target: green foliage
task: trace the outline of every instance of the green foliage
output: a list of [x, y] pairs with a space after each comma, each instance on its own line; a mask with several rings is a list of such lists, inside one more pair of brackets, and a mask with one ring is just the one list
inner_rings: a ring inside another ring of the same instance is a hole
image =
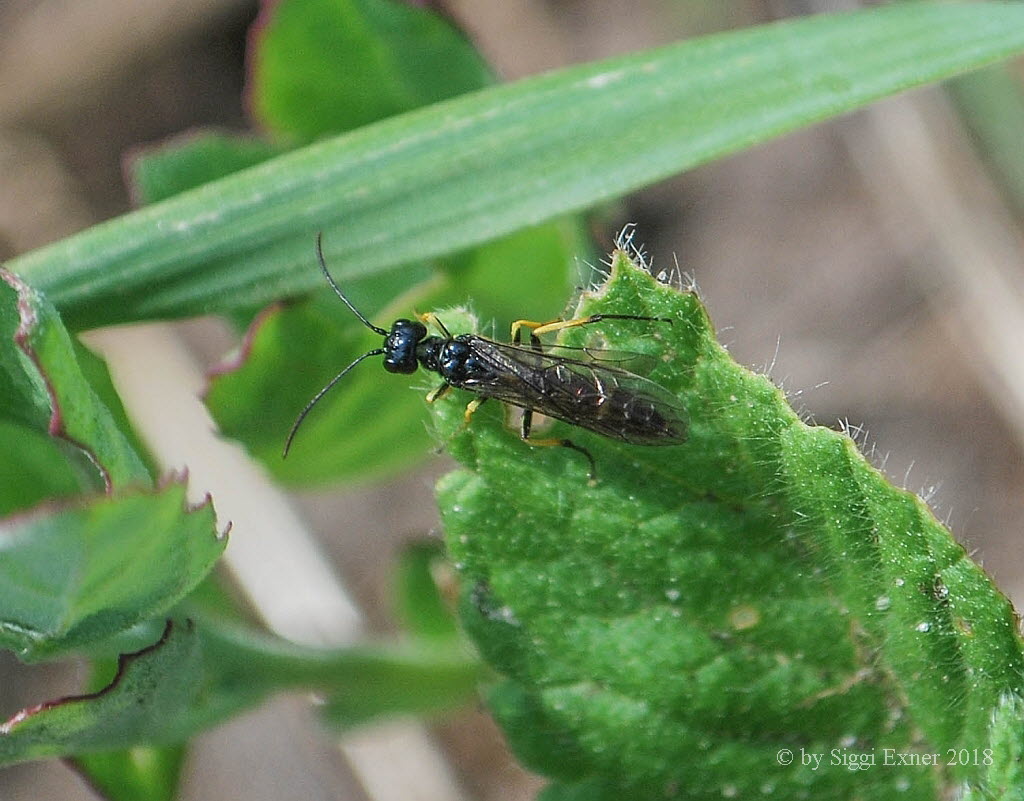
[[[18, 459], [0, 459], [0, 515], [6, 516], [16, 511], [29, 508], [47, 499], [64, 498], [75, 495], [96, 478], [92, 465], [77, 465], [70, 460], [65, 448], [47, 434], [32, 430], [18, 423], [2, 421], [0, 425], [0, 453], [17, 454]], [[76, 467], [88, 472], [84, 476]]]
[[129, 183], [136, 201], [141, 204], [152, 204], [261, 163], [285, 152], [286, 148], [251, 137], [233, 136], [218, 132], [204, 131], [188, 135], [158, 148], [145, 149], [135, 154], [129, 164]]
[[14, 650], [24, 659], [52, 658], [68, 650], [110, 637], [167, 611], [201, 581], [224, 549], [225, 539], [214, 536], [213, 510], [209, 504], [195, 510], [186, 509], [184, 485], [173, 484], [158, 492], [148, 491], [94, 499], [87, 503], [5, 521], [2, 529], [4, 558], [0, 563], [0, 646]]
[[[1004, 696], [1024, 690], [1024, 659], [1011, 606], [917, 497], [892, 487], [843, 434], [801, 423], [775, 385], [735, 364], [718, 342], [697, 297], [660, 285], [618, 252], [609, 284], [582, 299], [577, 314], [612, 313], [672, 318], [673, 324], [602, 323], [600, 344], [660, 356], [653, 378], [681, 397], [690, 416], [690, 440], [670, 448], [632, 446], [573, 428], [572, 440], [593, 452], [600, 480], [590, 487], [580, 455], [560, 448], [531, 449], [508, 432], [498, 415], [478, 413], [471, 430], [463, 429], [460, 398], [436, 403], [438, 433], [465, 468], [443, 479], [438, 489], [448, 547], [463, 582], [462, 621], [487, 660], [508, 678], [491, 695], [492, 706], [521, 759], [557, 781], [549, 798], [661, 798], [671, 789], [689, 798], [742, 797], [772, 787], [776, 797], [931, 798], [962, 781], [980, 781], [980, 764], [946, 766], [946, 749], [995, 747], [990, 718]], [[829, 755], [835, 747], [851, 752], [940, 752], [939, 770], [897, 766], [863, 771], [777, 762], [780, 749]], [[586, 341], [585, 327], [569, 343]], [[557, 423], [552, 436], [571, 433]]]
[[1008, 801], [1018, 801], [1024, 797], [1024, 733], [1020, 723], [1024, 715], [1024, 702], [1019, 695], [1005, 695], [993, 712], [988, 750], [983, 749], [978, 754], [972, 749], [958, 749], [953, 756], [957, 761], [980, 762], [982, 777], [977, 786], [968, 788], [963, 797], [964, 801], [979, 801], [983, 799], [1004, 799]]
[[105, 798], [121, 801], [173, 801], [177, 794], [181, 772], [187, 750], [182, 746], [147, 747], [137, 746], [123, 751], [106, 751], [76, 756], [72, 762], [73, 766], [87, 776], [90, 784]]
[[[321, 693], [326, 720], [343, 728], [380, 715], [442, 712], [466, 701], [489, 674], [464, 645], [431, 576], [431, 554], [417, 550], [401, 566], [399, 608], [411, 634], [396, 642], [343, 649], [304, 648], [255, 631], [206, 576], [222, 548], [210, 505], [188, 510], [178, 481], [159, 483], [100, 362], [64, 329], [212, 312], [236, 316], [316, 289], [307, 299], [276, 304], [259, 314], [232, 369], [213, 378], [207, 400], [221, 428], [294, 485], [379, 475], [413, 462], [426, 448], [420, 393], [369, 365], [353, 373], [310, 417], [287, 464], [277, 457], [294, 415], [317, 388], [375, 341], [323, 286], [313, 260], [314, 234], [324, 231], [328, 263], [347, 294], [378, 323], [436, 306], [470, 304], [501, 332], [514, 317], [552, 317], [578, 276], [572, 257], [590, 257], [578, 221], [564, 216], [787, 131], [1024, 50], [1024, 4], [908, 4], [797, 20], [708, 37], [487, 89], [492, 76], [460, 34], [430, 12], [387, 0], [281, 0], [263, 12], [249, 100], [275, 141], [202, 133], [138, 158], [132, 167], [135, 194], [150, 206], [14, 260], [0, 280], [0, 451], [17, 456], [0, 463], [0, 644], [28, 659], [56, 658], [81, 648], [103, 666], [129, 651], [96, 692], [27, 709], [0, 728], [0, 764], [70, 755], [99, 789], [116, 799], [170, 799], [187, 738], [285, 688]], [[770, 383], [735, 366], [720, 349], [697, 299], [656, 285], [620, 263], [609, 287], [582, 307], [673, 317], [673, 326], [604, 325], [606, 345], [649, 353], [656, 381], [681, 396], [692, 420], [687, 444], [648, 449], [574, 432], [596, 458], [599, 481], [590, 487], [579, 453], [522, 445], [489, 403], [466, 429], [457, 395], [435, 405], [437, 436], [465, 466], [440, 486], [450, 552], [463, 576], [463, 621], [489, 663], [506, 678], [490, 690], [491, 705], [523, 760], [552, 778], [546, 800], [766, 794], [842, 798], [933, 798], [963, 784], [970, 798], [1019, 797], [1021, 654], [1010, 607], [916, 498], [892, 488], [836, 433], [803, 426]], [[858, 773], [776, 763], [781, 749], [991, 749], [992, 761]], [[464, 311], [441, 316], [456, 331], [476, 328]]]
[[[281, 447], [298, 411], [333, 375], [365, 349], [366, 331], [320, 280], [320, 290], [302, 302], [274, 306], [255, 317], [241, 355], [213, 376], [205, 400], [221, 432], [240, 441], [281, 481], [297, 485], [382, 477], [419, 461], [430, 447], [419, 399], [400, 379], [392, 392], [380, 393], [380, 375], [369, 368], [350, 377], [342, 394], [330, 396], [306, 426], [290, 461], [281, 460]], [[265, 14], [258, 35], [250, 97], [268, 126], [286, 141], [339, 132], [489, 84], [492, 77], [462, 37], [431, 13], [385, 0], [291, 0]], [[578, 275], [574, 260], [587, 252], [580, 224], [570, 219], [526, 229], [442, 260], [412, 262], [358, 273], [344, 282], [345, 290], [365, 313], [375, 315], [386, 305], [385, 326], [396, 315], [446, 304], [470, 302], [505, 327], [520, 314], [517, 289], [529, 285], [532, 314], [554, 316]], [[281, 146], [208, 132], [143, 154], [133, 164], [135, 195], [151, 203], [258, 163], [284, 150]], [[303, 260], [309, 277], [319, 277], [309, 236]], [[352, 103], [371, 96], [373, 103]]]
[[[12, 274], [0, 269], [0, 412], [4, 418], [0, 430], [19, 458], [4, 467], [18, 477], [1, 491], [5, 508], [23, 513], [0, 521], [0, 645], [29, 660], [52, 658], [89, 643], [107, 639], [168, 610], [199, 583], [223, 550], [224, 540], [216, 536], [211, 506], [192, 511], [186, 509], [183, 485], [173, 483], [156, 491], [102, 363], [72, 340], [52, 306], [41, 295]], [[23, 511], [40, 500], [103, 490], [107, 492], [76, 502]]]
[[399, 561], [396, 582], [397, 588], [397, 616], [409, 632], [419, 637], [442, 640], [458, 636], [458, 632], [453, 615], [438, 590], [433, 573], [434, 568], [447, 565], [439, 542], [425, 542], [415, 544], [407, 548]]
[[[422, 396], [432, 379], [385, 375], [376, 359], [345, 377], [344, 384], [325, 398], [304, 423], [287, 460], [281, 458], [282, 446], [297, 414], [321, 387], [361, 353], [380, 346], [380, 338], [367, 331], [329, 289], [295, 305], [272, 307], [255, 321], [247, 336], [246, 345], [239, 361], [212, 377], [205, 399], [221, 432], [242, 442], [281, 482], [304, 486], [342, 479], [368, 479], [409, 466], [428, 453], [432, 443], [423, 423]], [[433, 273], [425, 265], [346, 284], [354, 303], [385, 327], [398, 316], [411, 317], [414, 309], [468, 301], [508, 324], [522, 313], [522, 287], [530, 287], [531, 314], [553, 316], [568, 290], [569, 252], [580, 239], [577, 224], [567, 221], [520, 232], [453, 259]], [[380, 298], [399, 298], [381, 309]]]
[[12, 273], [0, 268], [0, 413], [9, 421], [58, 439], [73, 450], [80, 465], [91, 464], [94, 485], [111, 487], [151, 484], [151, 477], [130, 436], [125, 433], [124, 414], [119, 404], [113, 408], [105, 403], [100, 394], [109, 395], [109, 378], [97, 390], [87, 372], [95, 379], [101, 371], [91, 364], [79, 364], [80, 348], [69, 336], [52, 305], [38, 292]]
[[266, 13], [256, 45], [252, 76], [258, 89], [252, 94], [254, 113], [261, 124], [284, 136], [309, 139], [352, 129], [422, 106], [478, 89], [492, 82], [492, 73], [469, 43], [440, 16], [395, 0], [291, 0]]
[[135, 654], [122, 658], [118, 680], [100, 693], [64, 699], [20, 714], [6, 723], [0, 731], [0, 765], [21, 760], [87, 752], [98, 749], [130, 746], [144, 740], [154, 732], [167, 731], [167, 723], [173, 721], [197, 694], [201, 651], [190, 626], [172, 627], [169, 623], [165, 634], [157, 644]]
[[909, 3], [846, 14], [816, 16], [696, 39], [662, 48], [572, 68], [470, 94], [387, 119], [268, 161], [17, 258], [8, 266], [48, 293], [73, 329], [129, 320], [231, 311], [320, 287], [320, 277], [309, 266], [310, 244], [317, 230], [325, 231], [328, 257], [340, 280], [466, 248], [532, 224], [586, 208], [691, 167], [891, 94], [1004, 58], [1024, 48], [1024, 6], [1017, 3], [949, 4]]
[[[0, 729], [0, 765], [44, 757], [104, 753], [109, 757], [94, 763], [104, 772], [117, 757], [110, 751], [143, 745], [175, 744], [262, 701], [269, 693], [290, 689], [314, 690], [325, 697], [324, 720], [336, 726], [348, 726], [374, 718], [396, 715], [443, 713], [471, 701], [484, 674], [480, 663], [457, 638], [412, 638], [388, 644], [329, 649], [300, 646], [232, 623], [209, 619], [169, 623], [158, 643], [122, 658], [115, 677], [99, 692], [53, 702], [19, 713]], [[92, 761], [84, 759], [79, 765], [91, 770]], [[165, 750], [163, 760], [173, 755]]]

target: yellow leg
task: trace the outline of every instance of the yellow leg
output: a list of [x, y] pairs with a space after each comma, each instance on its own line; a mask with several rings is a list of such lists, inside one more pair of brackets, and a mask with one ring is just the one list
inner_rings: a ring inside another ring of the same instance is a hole
[[654, 322], [663, 322], [672, 323], [671, 318], [659, 318], [631, 315], [603, 314], [596, 314], [588, 317], [569, 320], [560, 320], [533, 327], [532, 332], [532, 337], [538, 337], [544, 334], [569, 328], [582, 326], [612, 319], [623, 320], [634, 320]]
[[531, 446], [546, 447], [562, 447], [571, 449], [580, 453], [587, 458], [589, 464], [588, 469], [588, 478], [592, 485], [596, 482], [596, 464], [590, 452], [584, 448], [575, 444], [570, 439], [554, 438], [539, 439], [527, 438], [522, 441]]
[[[486, 397], [478, 397], [471, 401], [466, 407], [464, 414], [464, 421], [463, 428], [469, 424], [473, 415], [476, 411], [488, 398]], [[426, 399], [427, 403], [434, 403], [445, 395], [452, 389], [452, 385], [444, 383], [427, 394]]]
[[531, 344], [535, 347], [540, 347], [540, 335], [569, 328], [587, 325], [610, 319], [625, 320], [634, 320], [672, 323], [671, 318], [659, 318], [631, 315], [605, 314], [597, 314], [587, 317], [568, 320], [556, 320], [544, 322], [525, 320], [518, 320], [513, 323], [511, 328], [512, 342], [518, 344], [521, 340], [521, 329], [525, 328], [530, 329]]
[[536, 329], [549, 325], [553, 322], [559, 322], [555, 321], [544, 322], [525, 320], [517, 320], [512, 323], [511, 330], [511, 338], [513, 343], [519, 344], [521, 341], [521, 329], [526, 328], [531, 330], [531, 340], [535, 342], [537, 341], [535, 333]]
[[533, 410], [526, 409], [522, 416], [520, 437], [527, 445], [542, 447], [550, 447], [555, 446], [568, 448], [577, 451], [586, 457], [589, 463], [588, 472], [588, 478], [592, 485], [596, 483], [596, 464], [589, 451], [568, 439], [558, 438], [551, 438], [533, 439], [530, 435], [532, 424]]
[[467, 405], [464, 414], [464, 424], [467, 425], [470, 423], [472, 416], [476, 411], [487, 399], [486, 397], [481, 397], [475, 399], [468, 404]]
[[464, 413], [464, 420], [462, 424], [458, 429], [453, 436], [460, 434], [467, 429], [470, 424], [472, 416], [476, 411], [488, 398], [484, 397], [478, 397], [467, 404]]

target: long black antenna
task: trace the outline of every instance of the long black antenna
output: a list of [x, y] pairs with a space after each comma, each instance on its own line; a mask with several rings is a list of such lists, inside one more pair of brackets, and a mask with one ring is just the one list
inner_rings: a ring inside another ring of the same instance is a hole
[[[282, 458], [286, 458], [297, 431], [305, 418], [322, 397], [344, 376], [360, 362], [371, 356], [382, 355], [386, 352], [384, 348], [378, 348], [361, 355], [339, 373], [311, 399], [297, 417], [289, 433], [283, 451]], [[366, 327], [383, 336], [387, 336], [389, 332], [374, 325], [353, 305], [336, 284], [327, 267], [322, 246], [323, 233], [319, 231], [316, 242], [316, 250], [320, 268], [329, 284], [337, 295], [342, 301]]]
[[346, 374], [359, 363], [369, 357], [384, 354], [385, 350], [381, 348], [372, 350], [360, 356], [339, 373], [311, 399], [295, 420], [287, 438], [281, 458], [286, 458], [298, 429], [305, 418], [320, 399]]
[[329, 284], [337, 295], [343, 302], [362, 322], [368, 328], [381, 335], [386, 336], [388, 331], [373, 325], [349, 300], [342, 292], [329, 272], [324, 257], [322, 246], [323, 233], [319, 232], [317, 236], [316, 247], [317, 254], [320, 267]]

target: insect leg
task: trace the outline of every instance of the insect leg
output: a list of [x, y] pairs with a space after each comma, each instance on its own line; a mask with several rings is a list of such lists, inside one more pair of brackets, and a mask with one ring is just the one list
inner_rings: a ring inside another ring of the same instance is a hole
[[[464, 414], [464, 421], [463, 428], [469, 424], [473, 415], [476, 411], [488, 398], [486, 397], [478, 397], [467, 404]], [[452, 389], [452, 385], [445, 383], [428, 393], [426, 399], [428, 403], [432, 403], [444, 396]]]
[[426, 399], [427, 403], [433, 403], [442, 397], [450, 391], [452, 387], [449, 383], [444, 383], [439, 386], [427, 394]]
[[559, 320], [548, 323], [537, 325], [524, 321], [520, 321], [532, 328], [531, 335], [531, 341], [543, 334], [568, 328], [582, 326], [599, 322], [603, 320], [632, 320], [652, 322], [665, 322], [670, 324], [674, 321], [670, 318], [661, 318], [632, 315], [608, 314], [595, 314], [588, 317], [568, 320]]
[[488, 398], [486, 397], [479, 397], [468, 403], [464, 413], [464, 425], [468, 425], [473, 415], [476, 411]]
[[544, 327], [561, 321], [557, 320], [553, 321], [544, 322], [525, 320], [517, 320], [512, 323], [511, 330], [511, 337], [514, 344], [521, 344], [521, 328], [527, 328], [531, 330], [531, 344], [535, 349], [539, 349], [541, 344], [539, 339], [536, 334], [536, 329]]
[[523, 413], [521, 428], [521, 439], [528, 445], [541, 447], [556, 446], [568, 448], [578, 452], [587, 458], [589, 464], [588, 471], [588, 477], [591, 483], [596, 482], [596, 463], [589, 451], [582, 447], [577, 445], [570, 440], [561, 438], [531, 439], [530, 435], [532, 424], [533, 410], [526, 409]]

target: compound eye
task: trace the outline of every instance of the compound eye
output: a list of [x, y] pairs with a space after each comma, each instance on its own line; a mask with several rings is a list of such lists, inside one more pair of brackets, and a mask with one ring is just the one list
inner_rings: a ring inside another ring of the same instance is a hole
[[383, 364], [386, 371], [393, 373], [409, 374], [415, 372], [417, 368], [417, 363], [414, 359], [398, 359], [386, 357]]
[[383, 365], [388, 372], [409, 374], [417, 371], [418, 365], [415, 353], [415, 344], [409, 341], [401, 343], [396, 347], [389, 349], [384, 358]]

